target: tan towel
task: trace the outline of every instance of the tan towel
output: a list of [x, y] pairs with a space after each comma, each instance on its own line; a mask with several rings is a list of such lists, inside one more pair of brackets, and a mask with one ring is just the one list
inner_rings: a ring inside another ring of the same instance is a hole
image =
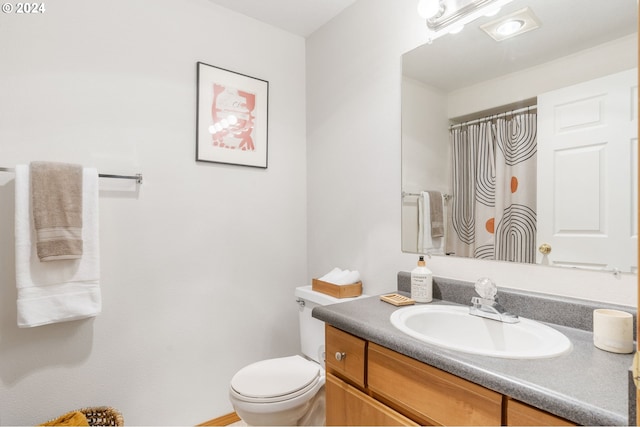
[[37, 253], [36, 235], [31, 205], [30, 173], [28, 165], [15, 165], [15, 270], [17, 294], [17, 323], [20, 328], [32, 327], [87, 318], [97, 316], [101, 311], [99, 223], [99, 190], [98, 173], [95, 168], [83, 168], [83, 190], [82, 233], [83, 253], [81, 259], [62, 260], [51, 262], [40, 262]]
[[51, 261], [69, 259], [78, 259], [82, 257], [82, 187], [83, 171], [80, 165], [46, 162], [31, 162], [30, 167], [32, 210], [36, 234], [38, 258], [42, 261]]
[[55, 419], [39, 425], [40, 426], [89, 426], [89, 424], [85, 414], [79, 411], [73, 411], [59, 417]]
[[443, 205], [443, 201], [442, 194], [437, 191], [428, 191], [430, 204], [431, 233], [431, 238], [438, 237], [443, 237], [444, 235]]

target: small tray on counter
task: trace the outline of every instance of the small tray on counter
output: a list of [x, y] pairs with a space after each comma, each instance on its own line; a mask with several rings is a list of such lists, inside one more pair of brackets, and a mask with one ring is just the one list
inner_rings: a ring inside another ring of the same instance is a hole
[[415, 300], [405, 296], [395, 293], [391, 293], [393, 294], [388, 294], [380, 296], [380, 299], [385, 302], [389, 303], [396, 306], [402, 306], [415, 304]]

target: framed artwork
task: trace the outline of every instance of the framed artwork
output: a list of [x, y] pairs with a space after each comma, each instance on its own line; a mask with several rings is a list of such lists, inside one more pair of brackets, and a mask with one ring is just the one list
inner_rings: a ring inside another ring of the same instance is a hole
[[263, 80], [203, 63], [197, 62], [197, 109], [196, 132], [196, 161], [221, 163], [262, 168], [267, 168], [268, 154], [268, 102], [269, 82]]

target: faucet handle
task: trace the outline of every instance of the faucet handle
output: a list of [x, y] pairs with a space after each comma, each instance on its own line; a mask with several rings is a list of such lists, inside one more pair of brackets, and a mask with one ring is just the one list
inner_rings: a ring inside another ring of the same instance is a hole
[[497, 287], [495, 283], [490, 279], [485, 277], [477, 280], [475, 284], [475, 290], [481, 298], [489, 300], [495, 300], [497, 293]]
[[471, 302], [472, 306], [481, 307], [493, 307], [497, 305], [498, 305], [496, 300], [494, 299], [487, 299], [480, 297], [475, 296], [471, 298]]

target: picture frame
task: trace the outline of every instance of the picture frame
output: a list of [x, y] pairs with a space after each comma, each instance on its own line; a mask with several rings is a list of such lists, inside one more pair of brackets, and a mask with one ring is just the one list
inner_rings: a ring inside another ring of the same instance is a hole
[[264, 80], [197, 61], [197, 106], [196, 129], [196, 161], [246, 166], [266, 169], [268, 165], [268, 108], [269, 82]]

